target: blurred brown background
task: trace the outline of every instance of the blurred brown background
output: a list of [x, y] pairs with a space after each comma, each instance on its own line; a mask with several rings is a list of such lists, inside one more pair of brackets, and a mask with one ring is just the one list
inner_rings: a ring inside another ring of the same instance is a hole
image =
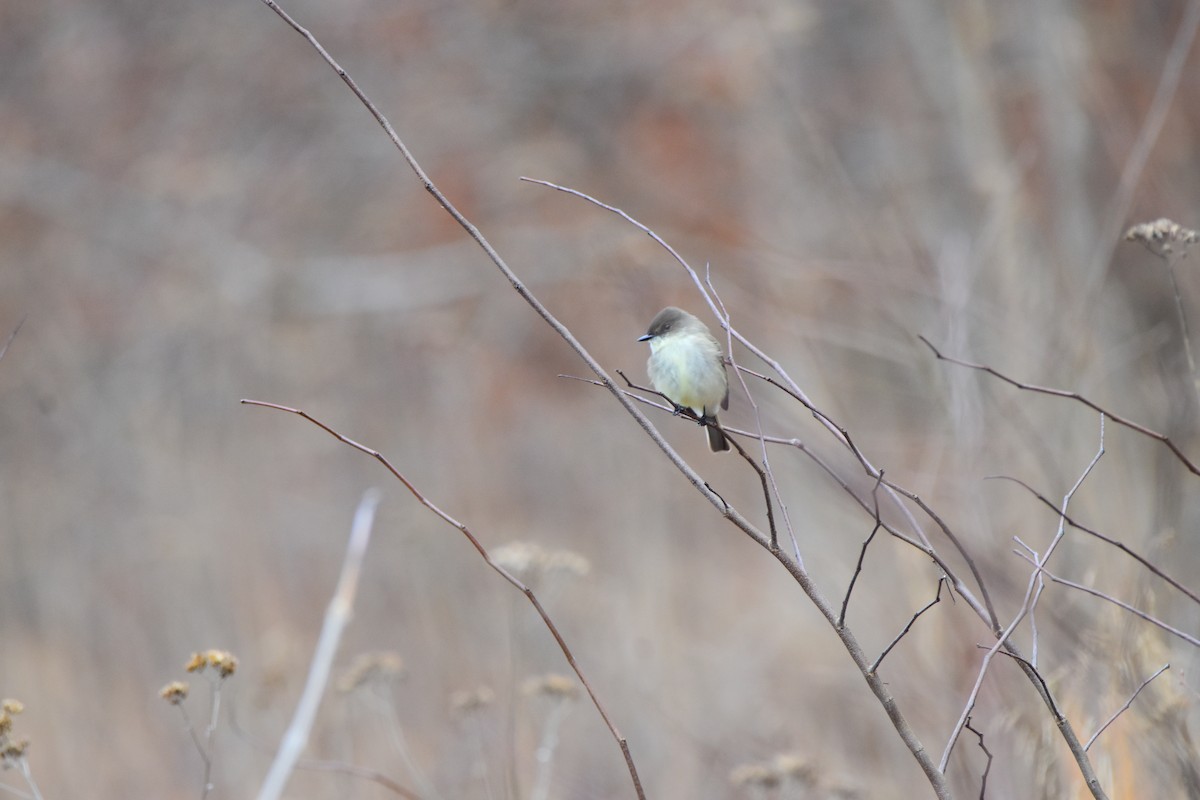
[[[371, 485], [386, 491], [340, 668], [362, 652], [397, 651], [407, 666], [399, 683], [328, 694], [308, 754], [376, 768], [431, 798], [632, 797], [620, 754], [589, 704], [524, 694], [527, 678], [569, 670], [527, 603], [372, 461], [296, 418], [237, 404], [244, 396], [299, 406], [381, 452], [491, 548], [524, 541], [587, 561], [531, 578], [630, 745], [651, 798], [933, 796], [834, 636], [781, 568], [705, 505], [607, 394], [556, 375], [585, 369], [414, 180], [384, 134], [318, 55], [259, 1], [9, 0], [0, 6], [0, 334], [25, 321], [0, 368], [0, 695], [23, 699], [31, 765], [46, 797], [196, 797], [202, 768], [178, 715], [155, 695], [197, 648], [228, 647], [242, 662], [225, 689], [211, 797], [251, 796], [299, 692], [360, 494]], [[1015, 611], [1029, 574], [1010, 537], [1042, 548], [1054, 533], [1055, 516], [1015, 486], [982, 479], [1008, 473], [1059, 500], [1098, 448], [1097, 415], [934, 360], [915, 335], [1021, 378], [1075, 390], [1167, 434], [1198, 459], [1196, 395], [1163, 262], [1118, 238], [1128, 224], [1164, 215], [1195, 228], [1200, 197], [1200, 55], [1191, 54], [1161, 132], [1127, 199], [1117, 190], [1185, 12], [1180, 2], [676, 2], [638, 3], [345, 0], [287, 3], [387, 115], [435, 180], [605, 366], [642, 379], [646, 349], [634, 341], [662, 305], [705, 310], [681, 269], [647, 237], [606, 211], [516, 179], [525, 174], [576, 187], [630, 211], [712, 276], [739, 329], [772, 353], [892, 478], [929, 499], [979, 557], [1004, 619]], [[1173, 665], [1091, 751], [1111, 797], [1182, 797], [1194, 787], [1195, 653], [1097, 599], [1050, 586], [1038, 611], [1042, 669], [1085, 738], [1162, 662]], [[1154, 443], [1109, 424], [1104, 457], [1071, 506], [1078, 519], [1134, 546], [1186, 581], [1197, 573], [1200, 481]], [[882, 671], [926, 746], [938, 755], [974, 679], [986, 630], [962, 602], [935, 607], [888, 659]], [[974, 719], [995, 754], [989, 797], [1082, 797], [1076, 770], [1034, 692], [1009, 663], [995, 663]], [[825, 593], [840, 601], [871, 519], [794, 448], [772, 455], [807, 564]], [[848, 619], [873, 654], [933, 595], [938, 573], [914, 551], [876, 539]], [[1051, 566], [1197, 632], [1200, 613], [1117, 553], [1071, 532]], [[762, 519], [756, 480], [735, 458], [710, 456], [694, 426], [657, 412], [652, 419], [726, 499]], [[864, 494], [871, 485], [803, 409], [754, 384], [767, 431], [809, 442]], [[393, 797], [363, 779], [304, 770], [289, 797]], [[774, 794], [729, 779], [785, 753], [807, 766]], [[977, 796], [983, 755], [965, 735], [949, 771], [962, 796]], [[1194, 331], [1200, 324], [1200, 281], [1185, 260], [1177, 276]], [[485, 686], [493, 701], [475, 710], [451, 707], [454, 692]], [[748, 428], [753, 418], [739, 389], [726, 422]], [[206, 718], [204, 681], [193, 679], [192, 719]]]

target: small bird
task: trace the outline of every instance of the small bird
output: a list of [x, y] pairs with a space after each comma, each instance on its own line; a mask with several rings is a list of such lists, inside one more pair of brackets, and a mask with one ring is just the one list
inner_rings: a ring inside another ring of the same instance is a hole
[[651, 355], [647, 363], [647, 373], [654, 388], [668, 398], [677, 408], [689, 408], [706, 425], [709, 447], [712, 452], [728, 451], [731, 447], [717, 421], [717, 407], [728, 409], [729, 403], [728, 381], [720, 345], [703, 322], [691, 314], [675, 307], [667, 307], [658, 313], [651, 322], [646, 334], [637, 340], [649, 342]]

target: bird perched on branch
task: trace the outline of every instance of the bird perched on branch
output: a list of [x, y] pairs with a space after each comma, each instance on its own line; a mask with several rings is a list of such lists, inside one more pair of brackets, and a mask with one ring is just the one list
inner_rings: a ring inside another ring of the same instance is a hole
[[654, 317], [646, 333], [637, 340], [649, 342], [651, 355], [647, 363], [647, 372], [653, 387], [665, 396], [679, 409], [689, 408], [706, 428], [709, 446], [713, 452], [727, 451], [731, 447], [717, 420], [717, 407], [727, 409], [729, 404], [728, 380], [721, 347], [706, 325], [695, 316], [676, 307], [666, 307]]

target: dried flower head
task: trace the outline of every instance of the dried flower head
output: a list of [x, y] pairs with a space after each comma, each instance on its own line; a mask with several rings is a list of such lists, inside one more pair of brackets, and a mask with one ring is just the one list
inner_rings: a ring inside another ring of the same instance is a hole
[[573, 699], [579, 694], [576, 682], [569, 677], [559, 674], [549, 673], [544, 675], [532, 677], [525, 681], [522, 687], [522, 692], [529, 696], [538, 695], [558, 700], [568, 700]]
[[221, 679], [229, 677], [236, 671], [238, 664], [236, 657], [228, 651], [212, 649], [206, 651], [194, 653], [185, 665], [185, 670], [193, 673], [200, 672], [210, 666], [217, 671]]
[[550, 572], [563, 572], [581, 576], [586, 575], [590, 570], [590, 562], [581, 554], [568, 550], [549, 551], [534, 543], [521, 541], [515, 541], [497, 548], [493, 553], [493, 561], [515, 575], [526, 579]]
[[404, 662], [400, 655], [391, 651], [362, 653], [345, 669], [336, 682], [336, 688], [342, 692], [349, 692], [367, 683], [397, 680], [404, 675]]
[[545, 567], [546, 571], [555, 571], [568, 572], [580, 576], [586, 576], [590, 570], [590, 562], [582, 555], [570, 550], [551, 551], [545, 558]]
[[19, 740], [6, 740], [0, 743], [0, 761], [5, 769], [7, 769], [15, 764], [24, 757], [26, 751], [30, 743], [27, 737]]
[[208, 664], [218, 671], [221, 678], [226, 678], [232, 675], [236, 671], [238, 664], [237, 658], [227, 651], [219, 650], [209, 650], [206, 655]]
[[160, 697], [173, 705], [178, 705], [186, 699], [190, 688], [188, 683], [180, 681], [174, 681], [165, 685], [160, 691]]
[[18, 700], [5, 698], [7, 699], [0, 701], [0, 710], [15, 716], [23, 712], [25, 708], [22, 702]]
[[451, 711], [466, 714], [480, 710], [492, 704], [495, 698], [494, 692], [488, 686], [480, 686], [475, 689], [454, 691], [450, 698]]
[[1195, 230], [1186, 228], [1166, 218], [1161, 218], [1154, 221], [1135, 225], [1128, 230], [1125, 236], [1125, 240], [1139, 242], [1157, 255], [1172, 254], [1174, 245], [1191, 245], [1200, 241], [1200, 237]]
[[493, 551], [492, 558], [495, 563], [515, 575], [527, 575], [539, 567], [544, 557], [544, 550], [537, 545], [529, 542], [516, 541], [504, 545]]
[[794, 753], [782, 753], [775, 756], [772, 762], [772, 766], [784, 779], [808, 786], [814, 786], [818, 780], [818, 770], [816, 766], [804, 757]]
[[775, 788], [781, 783], [782, 777], [771, 765], [759, 763], [749, 763], [735, 766], [730, 775], [730, 781], [733, 785], [741, 787], [752, 786], [766, 788]]

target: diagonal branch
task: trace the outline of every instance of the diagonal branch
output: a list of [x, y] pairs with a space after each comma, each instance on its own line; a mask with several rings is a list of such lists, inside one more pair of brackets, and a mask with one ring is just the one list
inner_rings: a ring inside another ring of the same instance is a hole
[[0, 346], [0, 359], [2, 359], [7, 352], [10, 345], [18, 333], [25, 322], [25, 318], [23, 317], [5, 340], [2, 346]]
[[1085, 750], [1089, 749], [1096, 740], [1124, 711], [1128, 710], [1141, 692], [1153, 681], [1164, 672], [1170, 668], [1170, 663], [1166, 664], [1142, 682], [1120, 709], [1119, 709], [1107, 720], [1085, 744]]
[[935, 605], [940, 602], [942, 589], [947, 580], [944, 576], [939, 578], [935, 598], [915, 613], [901, 631], [881, 653], [876, 660], [871, 666], [871, 672], [875, 672], [886, 657], [891, 651], [912, 628], [918, 618]]
[[267, 402], [243, 399], [242, 404], [262, 407], [294, 414], [312, 423], [340, 441], [376, 459], [423, 505], [444, 521], [461, 532], [491, 568], [527, 597], [556, 641], [565, 658], [585, 688], [598, 712], [622, 751], [638, 797], [645, 800], [639, 777], [626, 740], [615, 727], [582, 671], [558, 629], [532, 590], [503, 567], [494, 561], [489, 553], [467, 526], [445, 512], [429, 500], [380, 452], [352, 440], [302, 410]]
[[1200, 604], [1200, 595], [1168, 575], [1154, 564], [1121, 542], [1105, 535], [1076, 521], [1025, 482], [1015, 477], [999, 475], [987, 477], [993, 480], [1006, 480], [1018, 484], [1036, 497], [1039, 501], [1048, 506], [1069, 526], [1083, 532], [1120, 550], [1128, 555], [1158, 577], [1185, 595], [1194, 602]]
[[918, 338], [932, 351], [936, 358], [960, 366], [987, 373], [1021, 390], [1074, 400], [1106, 416], [1115, 423], [1162, 443], [1194, 474], [1200, 476], [1200, 467], [1190, 460], [1169, 437], [1134, 421], [1114, 413], [1090, 400], [1077, 392], [1026, 383], [1010, 377], [987, 365], [969, 362], [948, 356], [939, 351], [925, 336], [919, 334]]

